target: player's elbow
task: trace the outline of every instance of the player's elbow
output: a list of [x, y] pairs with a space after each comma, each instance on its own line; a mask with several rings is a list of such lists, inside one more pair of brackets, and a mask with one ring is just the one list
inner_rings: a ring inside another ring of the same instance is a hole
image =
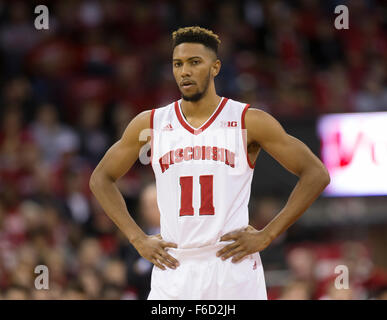
[[329, 184], [331, 180], [330, 181], [330, 176], [328, 171], [324, 165], [319, 161], [316, 161], [316, 162], [304, 169], [300, 175], [300, 176], [307, 177], [308, 180], [313, 181], [313, 184], [318, 185], [322, 190], [326, 188]]
[[96, 190], [97, 190], [102, 187], [104, 180], [107, 180], [103, 177], [105, 176], [101, 170], [97, 167], [92, 173], [89, 180], [89, 187], [91, 191], [95, 194]]
[[316, 181], [319, 181], [321, 185], [322, 185], [324, 189], [328, 186], [331, 180], [330, 177], [329, 173], [325, 166], [322, 163], [321, 166], [319, 166], [315, 172], [315, 177]]
[[324, 168], [321, 173], [321, 178], [324, 185], [324, 188], [329, 185], [331, 180], [328, 170], [324, 167]]
[[89, 187], [92, 192], [95, 193], [95, 191], [97, 187], [98, 183], [97, 184], [98, 178], [98, 173], [96, 173], [96, 170], [94, 170], [90, 177], [89, 182]]

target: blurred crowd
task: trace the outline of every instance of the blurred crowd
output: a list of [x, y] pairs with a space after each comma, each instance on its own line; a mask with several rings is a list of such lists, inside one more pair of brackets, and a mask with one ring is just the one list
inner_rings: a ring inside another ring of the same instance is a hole
[[[312, 119], [322, 113], [379, 111], [387, 110], [387, 60], [386, 13], [381, 1], [352, 0], [347, 3], [350, 15], [348, 30], [335, 30], [334, 25], [336, 1], [301, 0], [297, 1], [153, 1], [92, 0], [46, 1], [49, 12], [49, 30], [35, 30], [35, 1], [0, 1], [0, 299], [146, 299], [149, 289], [151, 264], [140, 257], [91, 196], [88, 184], [90, 174], [105, 152], [121, 135], [129, 121], [140, 111], [164, 105], [178, 98], [179, 94], [172, 75], [170, 33], [181, 26], [198, 25], [212, 29], [222, 40], [219, 53], [223, 68], [215, 83], [221, 95], [247, 102], [272, 114], [279, 119]], [[273, 299], [387, 299], [387, 277], [373, 265], [367, 245], [354, 242], [336, 244], [329, 247], [307, 243], [291, 246], [287, 243], [286, 234], [279, 238], [266, 255], [269, 297]], [[151, 168], [136, 163], [133, 169], [118, 182], [130, 212], [148, 234], [159, 233], [158, 214]], [[257, 198], [252, 215], [251, 222], [260, 228], [279, 208], [276, 199]], [[348, 290], [338, 290], [332, 285], [333, 267], [339, 264], [350, 265], [354, 285]], [[49, 266], [50, 290], [36, 290], [34, 285], [36, 265]]]

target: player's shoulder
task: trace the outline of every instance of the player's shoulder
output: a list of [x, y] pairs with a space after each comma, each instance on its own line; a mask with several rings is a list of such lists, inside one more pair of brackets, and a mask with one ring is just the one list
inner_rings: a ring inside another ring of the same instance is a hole
[[138, 138], [141, 133], [142, 132], [146, 132], [143, 130], [147, 130], [151, 128], [151, 121], [152, 113], [153, 113], [152, 109], [151, 109], [140, 112], [128, 123], [122, 135], [121, 140], [125, 142], [125, 141], [132, 142], [135, 140], [138, 140]]
[[227, 105], [232, 107], [233, 108], [238, 108], [243, 110], [248, 104], [243, 102], [232, 99], [232, 98], [225, 97], [223, 98], [227, 100]]
[[230, 99], [234, 105], [238, 106], [243, 108], [243, 113], [242, 117], [247, 129], [261, 129], [271, 125], [275, 122], [278, 122], [269, 112], [264, 110], [265, 109], [258, 105], [253, 105], [249, 103], [237, 101]]
[[261, 106], [251, 105], [250, 103], [246, 102], [238, 101], [231, 98], [227, 98], [228, 102], [227, 103], [233, 106], [242, 110], [245, 118], [253, 118], [258, 117], [263, 114], [268, 114], [264, 110], [259, 107]]
[[129, 126], [134, 126], [142, 129], [149, 128], [150, 128], [151, 123], [151, 119], [153, 111], [153, 109], [149, 109], [141, 112], [135, 116], [129, 124]]
[[246, 111], [246, 120], [259, 121], [257, 120], [264, 121], [265, 119], [269, 119], [267, 118], [272, 117], [269, 113], [258, 107], [249, 105], [249, 106]]
[[251, 113], [255, 113], [255, 111], [249, 111], [252, 110], [259, 110], [264, 111], [260, 109], [259, 106], [253, 105], [248, 102], [246, 102], [235, 100], [231, 98], [226, 98], [227, 100], [227, 104], [231, 105], [234, 108], [238, 108], [245, 112]]

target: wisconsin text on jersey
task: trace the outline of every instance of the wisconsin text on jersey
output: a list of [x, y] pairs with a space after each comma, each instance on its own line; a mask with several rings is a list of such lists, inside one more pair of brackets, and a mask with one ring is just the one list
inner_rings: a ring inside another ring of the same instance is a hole
[[235, 153], [227, 149], [214, 146], [195, 146], [193, 147], [189, 146], [184, 148], [178, 148], [174, 150], [169, 151], [159, 158], [159, 161], [162, 173], [163, 173], [168, 169], [170, 165], [184, 161], [199, 160], [207, 160], [220, 161], [233, 168], [235, 165]]

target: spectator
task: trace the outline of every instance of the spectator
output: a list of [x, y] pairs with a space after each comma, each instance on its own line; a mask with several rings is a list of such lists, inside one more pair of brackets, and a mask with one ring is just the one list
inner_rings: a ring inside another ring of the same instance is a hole
[[82, 108], [78, 128], [78, 135], [80, 138], [80, 155], [84, 157], [92, 166], [96, 166], [106, 151], [108, 147], [109, 141], [109, 136], [104, 132], [102, 127], [103, 123], [103, 106], [96, 102], [90, 102], [85, 104]]
[[8, 288], [4, 295], [4, 299], [7, 300], [28, 300], [30, 296], [29, 297], [29, 292], [28, 288], [15, 285], [17, 286], [12, 286]]
[[98, 299], [101, 297], [103, 281], [100, 280], [100, 276], [97, 272], [97, 271], [91, 268], [88, 268], [81, 271], [79, 277], [81, 286], [83, 290], [86, 294], [88, 299]]
[[[129, 274], [129, 284], [138, 289], [138, 295], [139, 299], [146, 299], [150, 290], [150, 279], [153, 265], [147, 260], [143, 258], [134, 250], [130, 250], [127, 254]], [[156, 187], [154, 183], [147, 185], [142, 192], [140, 198], [140, 209], [141, 215], [139, 219], [142, 221], [143, 230], [149, 235], [155, 235], [160, 233], [160, 215], [157, 204], [157, 198]]]
[[74, 131], [74, 130], [64, 125], [60, 122], [56, 108], [50, 104], [42, 104], [39, 108], [34, 122], [31, 127], [31, 130], [34, 138], [42, 151], [43, 158], [43, 162], [50, 165], [58, 162], [61, 155], [65, 152], [79, 149], [79, 138]]
[[336, 288], [335, 285], [334, 281], [331, 281], [328, 286], [326, 295], [322, 296], [319, 300], [356, 300], [356, 297], [354, 297], [353, 289], [351, 287], [347, 288]]
[[310, 286], [310, 283], [309, 283], [305, 281], [290, 281], [287, 285], [283, 287], [282, 292], [278, 300], [308, 300], [312, 299], [312, 294]]

